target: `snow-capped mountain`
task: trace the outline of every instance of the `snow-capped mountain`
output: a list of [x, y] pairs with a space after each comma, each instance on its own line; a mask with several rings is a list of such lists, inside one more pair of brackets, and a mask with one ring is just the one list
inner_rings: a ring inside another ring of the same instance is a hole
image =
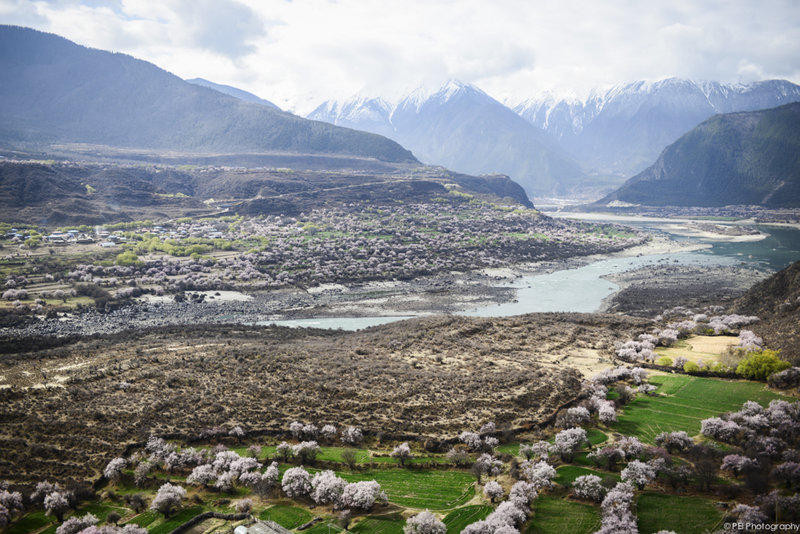
[[606, 90], [595, 90], [584, 100], [555, 98], [550, 94], [522, 101], [512, 106], [513, 110], [533, 125], [549, 134], [587, 170], [631, 176], [651, 164], [665, 147], [701, 122], [715, 114], [771, 108], [783, 104], [800, 101], [800, 86], [784, 80], [771, 80], [747, 84], [728, 84], [717, 82], [697, 82], [685, 79], [670, 78], [653, 82], [641, 81], [618, 85]]
[[532, 195], [544, 195], [571, 191], [583, 178], [579, 166], [556, 145], [548, 136], [502, 104], [474, 86], [451, 80], [439, 87], [421, 87], [393, 103], [377, 97], [358, 96], [343, 102], [327, 101], [309, 114], [307, 118], [381, 134], [393, 139], [412, 151], [421, 161], [445, 166], [454, 170], [473, 174], [500, 173], [509, 175]]

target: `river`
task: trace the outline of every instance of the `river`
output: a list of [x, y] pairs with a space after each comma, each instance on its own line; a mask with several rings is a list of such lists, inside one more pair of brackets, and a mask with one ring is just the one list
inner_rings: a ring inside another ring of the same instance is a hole
[[[732, 265], [744, 263], [770, 270], [779, 270], [800, 259], [800, 230], [790, 227], [759, 225], [757, 229], [769, 236], [758, 241], [729, 242], [677, 235], [667, 229], [668, 222], [634, 221], [612, 221], [667, 234], [675, 240], [707, 244], [711, 247], [695, 252], [683, 252], [603, 259], [584, 266], [547, 273], [520, 277], [508, 286], [517, 289], [516, 301], [476, 308], [460, 313], [465, 316], [496, 317], [538, 312], [593, 312], [599, 309], [604, 299], [620, 289], [617, 285], [604, 279], [604, 276], [662, 262], [668, 262], [686, 265]], [[409, 318], [402, 316], [388, 317], [333, 317], [268, 321], [260, 324], [274, 324], [296, 327], [309, 327], [356, 330]]]

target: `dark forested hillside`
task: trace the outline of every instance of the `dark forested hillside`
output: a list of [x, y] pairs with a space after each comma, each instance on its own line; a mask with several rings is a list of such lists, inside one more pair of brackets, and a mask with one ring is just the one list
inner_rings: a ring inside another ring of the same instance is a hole
[[343, 154], [399, 162], [415, 162], [413, 155], [395, 142], [380, 136], [302, 118], [189, 83], [149, 63], [127, 55], [86, 48], [58, 36], [20, 27], [0, 26], [0, 145], [82, 143], [126, 147], [203, 152], [278, 152]]
[[781, 348], [783, 357], [800, 363], [800, 260], [755, 285], [744, 295], [735, 302], [733, 312], [759, 316], [762, 320], [753, 327], [757, 334], [763, 337], [769, 347]]
[[800, 102], [771, 109], [719, 115], [705, 121], [665, 149], [654, 165], [632, 178], [619, 189], [599, 202], [605, 204], [614, 201], [648, 205], [701, 206], [719, 206], [737, 204], [760, 205], [772, 207], [800, 207]]

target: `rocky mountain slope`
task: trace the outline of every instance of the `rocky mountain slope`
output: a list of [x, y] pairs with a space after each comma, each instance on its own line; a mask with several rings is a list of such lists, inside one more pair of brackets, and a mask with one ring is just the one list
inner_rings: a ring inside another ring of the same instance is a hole
[[545, 95], [510, 104], [517, 113], [538, 128], [546, 132], [559, 142], [565, 151], [578, 160], [584, 169], [627, 176], [637, 173], [652, 163], [664, 148], [701, 122], [715, 114], [763, 109], [800, 101], [800, 86], [784, 80], [770, 80], [747, 84], [729, 84], [717, 82], [697, 82], [675, 77], [654, 82], [639, 81], [619, 85], [607, 90], [593, 90], [587, 99], [565, 99]]
[[214, 199], [232, 211], [248, 215], [269, 214], [293, 215], [329, 204], [340, 204], [357, 201], [376, 202], [426, 202], [438, 195], [447, 195], [447, 186], [456, 185], [462, 192], [510, 204], [532, 207], [522, 188], [505, 176], [478, 177], [459, 174], [436, 168], [416, 168], [412, 176], [398, 169], [393, 172], [371, 173], [360, 171], [327, 170], [249, 169], [212, 166], [207, 167], [161, 166], [133, 164], [16, 162], [0, 161], [0, 220], [48, 225], [170, 218], [210, 213], [219, 209], [203, 202]]
[[341, 154], [398, 162], [416, 162], [413, 155], [395, 142], [380, 136], [312, 121], [189, 83], [151, 64], [126, 55], [83, 47], [58, 36], [20, 27], [0, 26], [0, 137], [0, 146], [36, 146], [71, 143], [199, 152], [275, 152]]
[[566, 194], [572, 192], [583, 179], [583, 175], [575, 161], [566, 155], [543, 133], [515, 114], [511, 110], [476, 87], [451, 80], [440, 87], [430, 89], [421, 87], [393, 104], [382, 98], [359, 96], [343, 102], [327, 101], [309, 114], [308, 118], [385, 135], [410, 148], [421, 161], [472, 174], [500, 173], [509, 175], [532, 195]]
[[791, 360], [797, 365], [800, 361], [800, 260], [753, 286], [749, 291], [734, 303], [732, 310], [736, 313], [760, 316], [761, 321], [753, 326], [753, 330], [764, 339], [768, 347], [781, 349], [783, 358]]
[[619, 189], [597, 203], [604, 204], [616, 201], [635, 204], [685, 206], [721, 206], [735, 204], [759, 205], [773, 207], [800, 207], [800, 102], [766, 110], [718, 115], [702, 123], [667, 148], [653, 165], [628, 181]]

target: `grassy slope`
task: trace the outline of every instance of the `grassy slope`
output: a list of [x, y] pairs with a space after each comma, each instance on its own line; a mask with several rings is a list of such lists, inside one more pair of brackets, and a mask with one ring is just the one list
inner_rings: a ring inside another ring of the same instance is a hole
[[637, 512], [639, 529], [642, 534], [651, 534], [660, 530], [670, 530], [684, 534], [699, 534], [712, 531], [718, 526], [722, 519], [723, 514], [714, 504], [712, 499], [694, 496], [679, 496], [650, 492], [646, 492], [639, 497], [637, 504]]
[[376, 480], [387, 494], [391, 502], [408, 507], [421, 509], [440, 510], [450, 509], [465, 503], [471, 498], [474, 492], [474, 477], [469, 473], [462, 471], [448, 471], [391, 469], [365, 471], [356, 473], [340, 472], [339, 475], [351, 482], [366, 480]]
[[530, 522], [526, 532], [530, 534], [588, 534], [597, 530], [600, 525], [600, 517], [599, 510], [591, 505], [574, 502], [547, 495], [541, 495], [537, 500], [534, 507], [535, 518]]
[[649, 381], [659, 387], [658, 392], [664, 396], [639, 396], [626, 407], [613, 429], [625, 435], [634, 435], [651, 444], [659, 432], [685, 430], [691, 435], [699, 434], [701, 420], [729, 411], [739, 409], [746, 400], [754, 400], [765, 405], [773, 399], [786, 398], [770, 391], [763, 384], [755, 382], [724, 380], [683, 375], [653, 375]]
[[493, 508], [487, 505], [469, 505], [452, 511], [445, 517], [443, 521], [447, 527], [447, 534], [459, 534], [463, 528], [470, 524], [483, 519], [491, 513]]

